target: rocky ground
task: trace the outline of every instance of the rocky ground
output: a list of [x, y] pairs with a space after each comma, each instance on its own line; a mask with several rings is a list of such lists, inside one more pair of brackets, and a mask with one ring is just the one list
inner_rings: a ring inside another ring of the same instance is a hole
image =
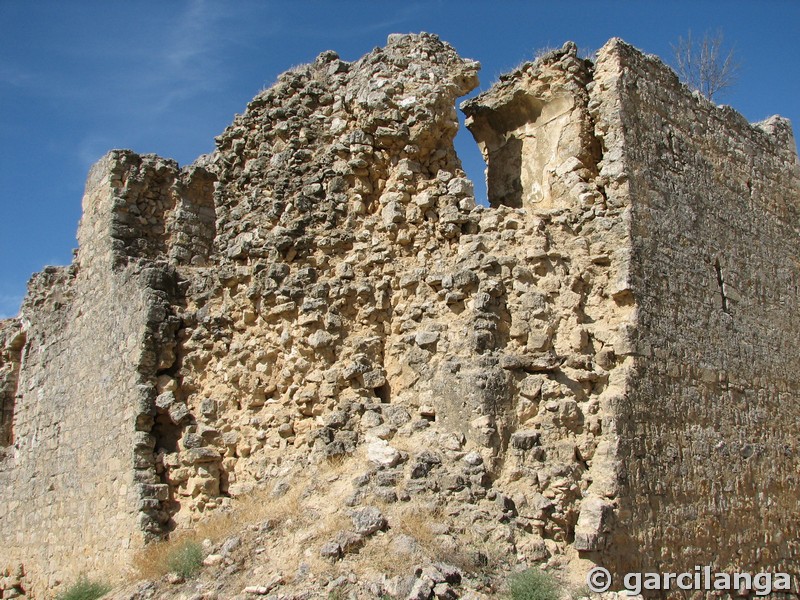
[[[480, 599], [509, 597], [508, 583], [513, 574], [508, 565], [513, 564], [515, 532], [526, 522], [507, 498], [491, 492], [453, 509], [429, 490], [452, 488], [452, 494], [467, 490], [458, 479], [479, 477], [483, 471], [480, 455], [443, 448], [440, 453], [428, 452], [424, 460], [408, 461], [408, 453], [397, 446], [374, 444], [364, 456], [318, 464], [239, 500], [230, 512], [206, 520], [191, 534], [151, 547], [137, 558], [137, 571], [129, 576], [130, 583], [107, 596], [114, 600], [138, 600], [168, 598], [199, 600], [239, 599], [264, 597], [273, 600], [328, 598]], [[169, 569], [170, 558], [187, 543], [202, 548], [202, 565], [195, 576], [185, 577]], [[586, 587], [570, 579], [563, 556], [555, 555], [546, 565], [562, 589], [563, 598], [586, 597]], [[410, 446], [436, 434], [423, 419], [408, 423]]]

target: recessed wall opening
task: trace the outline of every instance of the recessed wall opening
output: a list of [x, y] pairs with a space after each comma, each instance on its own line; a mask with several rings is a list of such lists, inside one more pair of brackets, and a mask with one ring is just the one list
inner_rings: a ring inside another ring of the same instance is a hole
[[511, 136], [506, 142], [492, 153], [488, 161], [486, 178], [489, 205], [494, 207], [502, 205], [514, 208], [521, 208], [523, 203], [522, 170], [522, 155], [523, 145], [522, 140]]
[[492, 207], [505, 206], [516, 208], [551, 208], [563, 202], [563, 193], [552, 189], [556, 179], [556, 170], [574, 150], [564, 143], [564, 132], [569, 124], [574, 106], [574, 98], [570, 96], [556, 96], [544, 101], [519, 91], [510, 98], [504, 98], [502, 103], [468, 103], [464, 105], [468, 126], [482, 153], [486, 166], [486, 184], [488, 205]]
[[160, 449], [168, 453], [178, 452], [179, 447], [178, 442], [182, 436], [183, 428], [173, 423], [168, 414], [161, 413], [156, 416], [154, 426], [152, 432], [156, 439], [156, 452]]
[[381, 386], [374, 388], [375, 395], [379, 398], [382, 403], [387, 403], [390, 401], [391, 389], [388, 381]]
[[0, 447], [5, 447], [13, 444], [13, 420], [16, 391], [16, 385], [11, 389], [4, 389], [0, 395]]

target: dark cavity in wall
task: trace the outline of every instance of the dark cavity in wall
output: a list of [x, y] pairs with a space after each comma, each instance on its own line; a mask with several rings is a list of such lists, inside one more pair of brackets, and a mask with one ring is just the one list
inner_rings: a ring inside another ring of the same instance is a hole
[[173, 453], [178, 451], [179, 447], [178, 443], [182, 436], [183, 432], [183, 428], [179, 425], [174, 424], [168, 414], [161, 413], [156, 416], [153, 430], [153, 434], [156, 440], [156, 452], [162, 450], [167, 453]]
[[505, 144], [493, 152], [488, 163], [487, 182], [490, 206], [494, 207], [502, 205], [514, 208], [521, 208], [523, 189], [521, 181], [522, 159], [522, 140], [515, 137], [510, 137]]
[[374, 388], [374, 392], [376, 396], [380, 399], [382, 403], [386, 403], [390, 402], [391, 393], [391, 389], [388, 382], [382, 385], [382, 386]]

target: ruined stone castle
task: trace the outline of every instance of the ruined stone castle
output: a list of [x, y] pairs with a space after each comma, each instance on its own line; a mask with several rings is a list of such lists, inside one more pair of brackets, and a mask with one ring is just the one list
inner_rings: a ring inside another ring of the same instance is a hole
[[477, 87], [477, 65], [431, 34], [390, 36], [387, 45], [350, 64], [331, 52], [282, 75], [274, 86], [261, 92], [217, 139], [216, 150], [185, 168], [168, 159], [116, 149], [89, 171], [74, 262], [33, 276], [19, 316], [0, 322], [0, 569], [2, 597], [47, 597], [49, 588], [74, 576], [122, 567], [145, 545], [234, 505], [238, 499], [332, 458], [370, 464], [340, 507], [395, 506], [420, 497], [445, 509], [454, 545], [461, 528], [481, 532], [509, 561], [604, 566], [614, 572], [690, 569], [708, 563], [720, 569], [800, 571], [800, 236], [800, 168], [790, 124], [777, 116], [756, 125], [688, 90], [664, 64], [615, 39], [605, 45], [594, 62], [579, 58], [572, 43], [516, 70], [461, 107], [487, 163], [488, 207], [479, 206], [452, 144], [458, 126], [455, 101]]

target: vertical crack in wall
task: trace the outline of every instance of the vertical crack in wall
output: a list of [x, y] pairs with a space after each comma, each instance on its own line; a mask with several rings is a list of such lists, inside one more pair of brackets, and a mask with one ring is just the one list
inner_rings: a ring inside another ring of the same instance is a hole
[[725, 292], [725, 285], [721, 269], [720, 262], [718, 257], [716, 256], [714, 266], [716, 275], [717, 283], [719, 287], [720, 294], [721, 300], [721, 306], [723, 313], [730, 314], [729, 308], [728, 299]]
[[139, 383], [138, 388], [141, 395], [140, 413], [136, 423], [138, 433], [134, 467], [136, 471], [135, 480], [139, 484], [140, 526], [146, 540], [159, 539], [170, 529], [171, 490], [164, 477], [163, 465], [159, 465], [156, 452], [167, 443], [163, 425], [168, 418], [175, 422], [176, 436], [181, 436], [178, 424], [189, 412], [174, 402], [174, 396], [169, 392], [172, 399], [170, 406], [164, 406], [164, 394], [158, 395], [157, 382], [160, 374], [174, 366], [176, 335], [180, 322], [172, 308], [180, 298], [177, 273], [172, 269], [159, 266], [151, 266], [142, 270], [139, 276], [145, 287], [149, 306], [142, 354], [138, 365]]

